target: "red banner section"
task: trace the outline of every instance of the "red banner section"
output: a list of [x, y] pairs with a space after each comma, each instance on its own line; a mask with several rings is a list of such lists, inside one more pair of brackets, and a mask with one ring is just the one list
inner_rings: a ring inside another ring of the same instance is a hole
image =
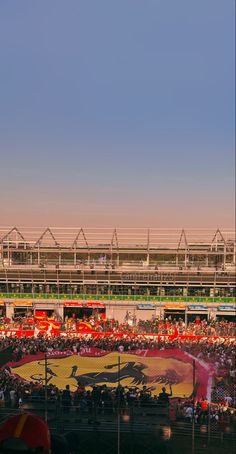
[[1, 336], [4, 337], [33, 337], [34, 335], [34, 330], [18, 330], [20, 329], [15, 330], [11, 329], [13, 330], [0, 330], [0, 338]]
[[[47, 353], [48, 360], [47, 381], [63, 389], [68, 383], [72, 390], [76, 390], [78, 385], [86, 388], [105, 384], [109, 387], [116, 387], [119, 381], [124, 387], [140, 387], [145, 386], [149, 387], [153, 394], [158, 394], [163, 386], [172, 385], [173, 397], [207, 396], [207, 392], [213, 370], [211, 366], [197, 359], [193, 362], [192, 356], [185, 352], [176, 348], [164, 350], [139, 350], [121, 353], [106, 351], [88, 346], [81, 353], [52, 351]], [[28, 355], [20, 361], [15, 363], [8, 363], [11, 373], [26, 381], [32, 381], [45, 382], [45, 353], [34, 355]], [[193, 377], [195, 373], [195, 388], [193, 388]]]
[[[60, 335], [66, 337], [79, 337], [85, 334], [90, 335], [95, 338], [104, 337], [111, 337], [115, 339], [123, 339], [121, 338], [127, 339], [134, 338], [153, 339], [154, 341], [163, 340], [169, 340], [171, 341], [176, 339], [185, 340], [199, 340], [222, 341], [226, 340], [232, 342], [236, 342], [236, 337], [230, 336], [204, 336], [184, 335], [170, 334], [172, 335], [164, 334], [151, 334], [141, 333], [119, 332], [102, 332], [92, 331], [90, 323], [82, 322], [78, 325], [78, 331], [60, 331], [57, 326], [53, 326], [56, 323], [54, 322], [48, 325], [41, 329], [36, 328], [35, 330], [9, 329], [0, 329], [0, 337], [30, 337], [47, 334], [51, 336], [56, 336]], [[52, 330], [49, 333], [48, 326], [52, 326]]]
[[89, 302], [85, 302], [87, 303], [79, 302], [66, 302], [64, 303], [64, 307], [76, 307], [93, 308], [105, 308], [105, 307], [104, 303], [96, 302], [92, 302], [93, 301]]

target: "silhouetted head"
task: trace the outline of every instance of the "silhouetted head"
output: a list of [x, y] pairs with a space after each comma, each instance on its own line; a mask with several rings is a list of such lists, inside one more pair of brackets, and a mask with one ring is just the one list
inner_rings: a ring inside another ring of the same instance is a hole
[[35, 415], [25, 413], [16, 415], [7, 419], [0, 428], [0, 452], [7, 453], [15, 453], [20, 452], [29, 454], [34, 453], [43, 454], [49, 454], [51, 447], [51, 438], [49, 432], [47, 423], [41, 418]]

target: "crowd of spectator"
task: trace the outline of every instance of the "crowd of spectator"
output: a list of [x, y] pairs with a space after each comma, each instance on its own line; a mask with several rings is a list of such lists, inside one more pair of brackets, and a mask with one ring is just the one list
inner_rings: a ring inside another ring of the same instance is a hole
[[[186, 352], [198, 359], [212, 364], [214, 371], [210, 404], [204, 395], [199, 399], [179, 399], [172, 397], [164, 390], [158, 395], [153, 394], [153, 390], [145, 386], [139, 387], [123, 387], [122, 383], [111, 388], [105, 385], [91, 388], [85, 388], [79, 384], [77, 389], [72, 392], [68, 384], [63, 391], [50, 382], [45, 389], [45, 381], [27, 382], [12, 374], [9, 367], [0, 368], [0, 408], [4, 406], [14, 408], [24, 407], [29, 402], [47, 399], [52, 402], [64, 413], [86, 413], [89, 419], [93, 419], [98, 414], [105, 412], [116, 413], [118, 404], [124, 416], [130, 415], [133, 408], [138, 407], [165, 405], [168, 411], [170, 419], [177, 421], [194, 422], [198, 424], [204, 424], [210, 421], [222, 430], [226, 427], [232, 426], [236, 413], [236, 404], [235, 393], [236, 389], [235, 338], [235, 324], [231, 322], [214, 320], [209, 321], [197, 319], [186, 326], [183, 320], [159, 320], [155, 318], [130, 323], [129, 312], [123, 323], [119, 323], [115, 320], [99, 320], [99, 329], [97, 335], [80, 333], [75, 336], [73, 329], [68, 333], [55, 336], [51, 333], [38, 333], [33, 337], [2, 336], [0, 343], [0, 355], [2, 350], [11, 347], [12, 361], [17, 362], [28, 355], [35, 355], [40, 352], [49, 354], [53, 351], [79, 353], [93, 347], [106, 351], [129, 352], [137, 350], [161, 350], [177, 348]], [[95, 320], [91, 319], [85, 321], [95, 324]], [[161, 396], [166, 395], [164, 401]], [[159, 337], [155, 334], [164, 334]], [[173, 337], [163, 336], [167, 334]], [[187, 335], [196, 336], [192, 338]]]
[[[128, 352], [136, 350], [144, 350], [148, 349], [159, 350], [178, 348], [189, 353], [194, 357], [212, 364], [215, 370], [214, 382], [214, 386], [212, 390], [212, 400], [215, 402], [228, 402], [228, 405], [235, 406], [236, 371], [235, 356], [235, 350], [236, 340], [231, 338], [204, 338], [186, 339], [179, 337], [171, 339], [165, 337], [159, 338], [151, 336], [138, 335], [134, 337], [127, 334], [121, 337], [113, 333], [108, 336], [101, 336], [95, 337], [89, 334], [82, 334], [78, 337], [71, 336], [67, 337], [60, 336], [54, 337], [49, 337], [46, 335], [40, 335], [37, 337], [6, 337], [1, 340], [1, 350], [11, 346], [13, 361], [18, 361], [28, 355], [34, 355], [40, 352], [49, 353], [53, 351], [79, 353], [90, 347], [98, 348], [107, 351]], [[42, 391], [42, 384], [27, 384], [11, 376], [10, 371], [6, 368], [0, 372], [0, 400], [3, 400], [3, 395], [8, 394], [7, 401], [12, 393], [12, 401], [18, 402], [25, 399], [25, 393], [33, 393]]]
[[56, 313], [49, 319], [46, 316], [44, 320], [38, 320], [32, 316], [18, 317], [11, 321], [5, 317], [0, 318], [0, 329], [5, 330], [20, 330], [33, 329], [40, 330], [40, 326], [45, 325], [44, 330], [47, 330], [47, 322], [57, 323], [58, 329], [63, 332], [75, 332], [79, 330], [85, 322], [94, 332], [129, 333], [138, 334], [142, 333], [153, 334], [183, 335], [206, 336], [235, 336], [236, 328], [236, 324], [232, 321], [214, 319], [208, 320], [204, 319], [202, 320], [198, 317], [192, 322], [186, 323], [182, 318], [176, 319], [169, 317], [163, 320], [154, 316], [150, 319], [146, 320], [137, 320], [131, 313], [127, 312], [123, 322], [116, 320], [102, 317], [97, 313], [88, 317], [84, 316], [83, 319], [77, 319], [74, 313], [72, 317], [66, 316], [64, 321], [60, 320]]
[[200, 318], [196, 318], [195, 321], [186, 324], [183, 319], [175, 320], [168, 318], [165, 320], [159, 320], [154, 318], [151, 320], [144, 321], [140, 319], [137, 325], [137, 332], [145, 333], [166, 334], [173, 334], [182, 335], [207, 336], [235, 336], [235, 332], [236, 326], [234, 322], [229, 322], [225, 320], [216, 320], [216, 319], [208, 321], [205, 319], [200, 321]]
[[[172, 392], [171, 387], [169, 394], [164, 387], [158, 395], [153, 395], [150, 388], [144, 386], [140, 389], [136, 387], [129, 388], [119, 385], [115, 387], [109, 388], [105, 385], [101, 386], [95, 386], [91, 389], [86, 389], [80, 386], [72, 393], [68, 384], [62, 391], [52, 384], [47, 385], [47, 398], [49, 402], [56, 404], [55, 411], [60, 411], [66, 414], [83, 415], [87, 415], [89, 421], [91, 421], [104, 414], [115, 414], [119, 406], [121, 413], [125, 421], [135, 413], [135, 409], [142, 409], [145, 417], [145, 409], [156, 407], [162, 412], [167, 412], [167, 417], [173, 421], [180, 421], [192, 423], [194, 418], [195, 424], [206, 424], [210, 422], [221, 429], [228, 425], [234, 426], [235, 422], [236, 410], [233, 406], [233, 401], [229, 402], [228, 398], [222, 398], [216, 403], [211, 403], [203, 396], [199, 399], [170, 399]], [[45, 400], [45, 387], [41, 382], [29, 383], [23, 382], [12, 376], [8, 368], [6, 368], [0, 372], [0, 407], [4, 406], [13, 408], [26, 407], [28, 403], [37, 403]]]

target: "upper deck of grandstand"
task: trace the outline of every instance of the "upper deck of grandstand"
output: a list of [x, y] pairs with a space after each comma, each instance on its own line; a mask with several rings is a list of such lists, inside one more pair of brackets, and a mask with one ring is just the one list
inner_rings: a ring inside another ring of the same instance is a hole
[[107, 265], [128, 269], [133, 267], [154, 270], [159, 266], [172, 269], [173, 267], [196, 268], [200, 267], [206, 270], [213, 268], [231, 270], [235, 264], [236, 249], [235, 232], [231, 229], [189, 229], [125, 228], [59, 228], [55, 227], [35, 228], [0, 227], [0, 266], [8, 268], [22, 266], [31, 267], [48, 267], [58, 265], [62, 267], [73, 267], [77, 266], [102, 268]]
[[[103, 300], [107, 318], [116, 316], [120, 320], [124, 318], [126, 311], [131, 307], [133, 311], [137, 309], [141, 318], [151, 316], [151, 310], [158, 316], [169, 315], [169, 311], [175, 311], [172, 316], [190, 317], [193, 310], [209, 318], [214, 315], [235, 317], [235, 275], [236, 252], [235, 232], [231, 229], [216, 230], [210, 229], [176, 229], [106, 228], [102, 229], [82, 228], [30, 228], [0, 228], [0, 303], [2, 313], [10, 318], [19, 311], [24, 312], [29, 304], [36, 310], [43, 308], [50, 311], [56, 310], [63, 319], [71, 307], [65, 305], [69, 302], [76, 311], [82, 301], [90, 301]], [[136, 301], [150, 301], [156, 304], [140, 306], [136, 308]], [[201, 303], [196, 307], [190, 307], [192, 303]], [[166, 307], [171, 301], [175, 307]]]

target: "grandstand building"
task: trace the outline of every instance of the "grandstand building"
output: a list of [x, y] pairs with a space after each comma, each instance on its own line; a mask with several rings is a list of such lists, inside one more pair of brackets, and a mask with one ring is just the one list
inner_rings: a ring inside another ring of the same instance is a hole
[[128, 310], [138, 319], [146, 319], [155, 316], [161, 317], [170, 315], [188, 320], [198, 315], [202, 317], [221, 317], [232, 319], [235, 315], [235, 301], [236, 297], [235, 282], [236, 244], [234, 230], [218, 230], [197, 229], [193, 230], [157, 229], [135, 229], [44, 228], [0, 228], [0, 313], [10, 318], [17, 314], [22, 314], [27, 311], [33, 312], [43, 310], [49, 315], [56, 311], [62, 318], [75, 312], [77, 315], [90, 314], [93, 310], [105, 312], [107, 317], [123, 321]]

